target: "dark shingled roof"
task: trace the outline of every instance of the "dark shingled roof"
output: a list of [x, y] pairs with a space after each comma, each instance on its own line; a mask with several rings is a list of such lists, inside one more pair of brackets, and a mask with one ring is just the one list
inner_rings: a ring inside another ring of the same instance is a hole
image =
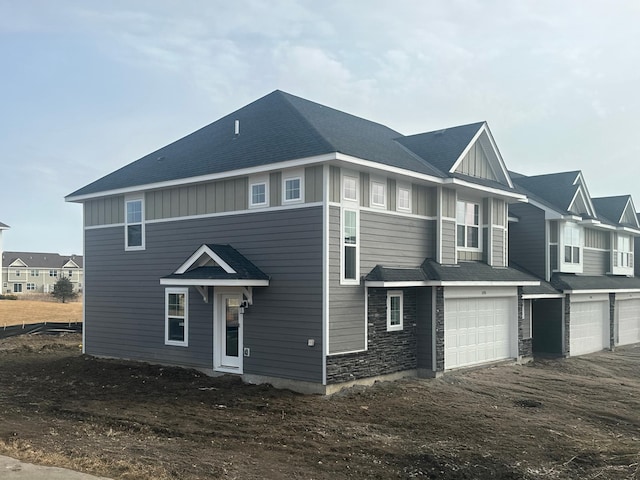
[[523, 295], [562, 295], [562, 292], [555, 289], [552, 285], [545, 281], [540, 280], [540, 285], [536, 286], [523, 286]]
[[485, 122], [476, 123], [408, 136], [400, 138], [397, 141], [443, 172], [449, 172], [462, 153]]
[[[617, 196], [593, 198], [591, 199], [599, 219], [607, 221], [618, 226], [631, 195], [620, 195], [622, 196]], [[635, 227], [637, 226], [633, 225], [631, 226]]]
[[422, 267], [429, 279], [454, 282], [479, 281], [502, 282], [537, 282], [540, 280], [533, 276], [525, 273], [513, 268], [506, 267], [502, 268], [494, 267], [482, 262], [461, 262], [455, 265], [443, 265], [438, 263], [431, 259], [428, 259], [423, 262]]
[[552, 286], [561, 291], [572, 290], [599, 290], [608, 291], [620, 289], [640, 289], [640, 278], [636, 277], [616, 276], [611, 275], [595, 276], [556, 273], [552, 277], [550, 282]]
[[480, 262], [464, 262], [454, 265], [442, 265], [430, 259], [426, 259], [420, 267], [412, 268], [397, 268], [378, 265], [366, 276], [365, 280], [371, 282], [419, 282], [423, 281], [466, 282], [538, 282], [537, 278], [512, 268], [495, 268]]
[[[202, 128], [70, 194], [67, 198], [119, 189], [200, 176], [337, 152], [437, 177], [444, 177], [443, 173], [395, 141], [401, 134], [383, 125], [348, 114], [277, 90]], [[239, 120], [239, 136], [235, 135], [235, 120]]]
[[61, 268], [70, 260], [77, 264], [79, 268], [83, 268], [83, 256], [79, 255], [71, 255], [67, 256], [54, 253], [20, 252], [5, 251], [2, 256], [2, 266], [5, 267], [9, 265], [18, 259], [22, 260], [28, 267], [33, 268], [57, 269]]
[[573, 184], [580, 171], [572, 171], [533, 176], [525, 176], [518, 174], [511, 174], [512, 181], [518, 186], [524, 189], [523, 193], [529, 193], [536, 197], [538, 197], [558, 211], [567, 212], [573, 198], [579, 186]]
[[203, 266], [192, 269], [182, 274], [172, 274], [162, 277], [166, 279], [187, 279], [200, 280], [205, 279], [228, 280], [268, 280], [270, 277], [263, 272], [239, 252], [229, 245], [207, 244], [209, 248], [233, 269], [237, 273], [227, 273], [221, 266]]
[[0, 223], [0, 229], [10, 228], [9, 226], [1, 222]]

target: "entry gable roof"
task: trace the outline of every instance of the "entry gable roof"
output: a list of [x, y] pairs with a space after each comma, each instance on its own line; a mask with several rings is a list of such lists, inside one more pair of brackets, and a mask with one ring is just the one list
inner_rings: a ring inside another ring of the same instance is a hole
[[599, 217], [612, 223], [618, 225], [629, 226], [635, 228], [640, 228], [631, 196], [629, 195], [593, 198], [592, 201]]
[[[442, 173], [394, 141], [401, 134], [387, 127], [281, 91], [277, 90], [228, 115], [99, 179], [67, 196], [67, 201], [75, 201], [92, 194], [126, 190], [135, 187], [258, 167], [280, 162], [307, 158], [334, 153], [340, 153], [441, 178]], [[236, 122], [239, 130], [236, 136]]]
[[269, 286], [269, 277], [250, 261], [230, 245], [208, 244], [203, 244], [175, 270], [175, 272], [160, 279], [160, 283], [164, 285], [218, 286], [228, 285], [247, 286]]

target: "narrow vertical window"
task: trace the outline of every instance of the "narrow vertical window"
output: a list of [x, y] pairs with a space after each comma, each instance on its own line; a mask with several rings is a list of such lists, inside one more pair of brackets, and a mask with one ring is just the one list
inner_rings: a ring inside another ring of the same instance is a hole
[[350, 201], [358, 201], [357, 192], [357, 178], [353, 177], [345, 176], [343, 179], [343, 199]]
[[564, 251], [564, 262], [570, 264], [581, 264], [581, 257], [582, 237], [580, 228], [572, 224], [565, 224], [563, 235]]
[[144, 249], [144, 234], [143, 211], [143, 203], [142, 199], [137, 199], [133, 200], [125, 201], [125, 250], [137, 250]]
[[352, 210], [343, 210], [343, 227], [342, 244], [343, 248], [342, 263], [342, 279], [348, 283], [358, 283], [358, 223], [357, 212]]
[[184, 288], [170, 288], [166, 290], [165, 303], [165, 344], [169, 345], [188, 346], [188, 289]]
[[395, 331], [403, 329], [403, 291], [387, 291], [387, 331]]

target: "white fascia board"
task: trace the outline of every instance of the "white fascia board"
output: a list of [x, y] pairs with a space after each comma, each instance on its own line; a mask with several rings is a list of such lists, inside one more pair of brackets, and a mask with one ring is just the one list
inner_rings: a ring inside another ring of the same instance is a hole
[[[580, 171], [573, 184], [579, 183], [580, 185], [576, 193], [583, 190], [582, 194], [588, 209], [591, 216], [597, 216], [595, 209], [591, 200], [591, 196], [589, 192], [585, 181], [582, 172]], [[571, 203], [576, 199], [574, 194], [574, 198]]]
[[528, 196], [528, 203], [543, 211], [545, 214], [545, 220], [560, 220], [564, 218], [563, 214], [557, 210], [553, 209], [550, 207], [535, 200]]
[[508, 215], [508, 222], [514, 223], [518, 223], [519, 222], [519, 218], [514, 216]]
[[28, 265], [20, 258], [16, 258], [12, 263], [7, 266], [9, 267], [28, 267]]
[[621, 226], [616, 228], [617, 231], [620, 231], [636, 235], [640, 235], [640, 230], [629, 227], [623, 226]]
[[480, 287], [485, 286], [489, 287], [492, 286], [498, 287], [505, 286], [503, 287], [518, 286], [539, 286], [541, 281], [440, 281], [436, 286], [476, 286]]
[[601, 222], [599, 220], [593, 219], [583, 219], [578, 222], [578, 223], [582, 225], [588, 225], [597, 226], [601, 225]]
[[560, 293], [556, 294], [523, 294], [522, 297], [524, 299], [545, 299], [564, 298], [564, 294]]
[[65, 201], [80, 203], [84, 201], [107, 196], [119, 195], [150, 190], [174, 187], [197, 183], [212, 181], [233, 177], [259, 174], [273, 170], [281, 170], [297, 167], [301, 167], [329, 161], [340, 161], [369, 168], [397, 174], [403, 176], [435, 183], [443, 183], [443, 178], [419, 173], [409, 170], [396, 167], [335, 152], [332, 153], [264, 165], [242, 169], [225, 171], [211, 174], [165, 181], [93, 193], [84, 195], [70, 196], [65, 197]]
[[284, 169], [303, 166], [336, 159], [336, 153], [332, 153], [300, 159], [291, 160], [253, 167], [235, 170], [230, 170], [211, 174], [165, 181], [99, 192], [83, 195], [65, 197], [65, 202], [75, 202], [80, 203], [84, 201], [107, 196], [119, 195], [156, 189], [160, 189], [223, 179], [231, 177], [250, 175], [262, 173], [266, 171], [278, 169]]
[[631, 210], [632, 215], [635, 220], [636, 225], [639, 229], [640, 228], [640, 224], [637, 217], [635, 206], [634, 204], [631, 196], [629, 196], [627, 203], [621, 215], [621, 220], [627, 210]]
[[231, 279], [222, 280], [218, 279], [170, 279], [160, 278], [160, 285], [187, 286], [233, 286], [252, 287], [269, 286], [269, 280], [253, 280]]
[[214, 252], [205, 244], [204, 244], [181, 265], [174, 273], [177, 274], [181, 274], [185, 273], [188, 269], [192, 267], [195, 262], [205, 253], [229, 274], [233, 274], [238, 273], [231, 267]]
[[365, 287], [391, 288], [414, 287], [435, 286], [437, 282], [431, 281], [391, 281], [387, 282], [383, 281], [365, 281]]
[[442, 183], [447, 184], [451, 184], [464, 187], [482, 191], [498, 196], [504, 197], [511, 198], [518, 201], [522, 201], [526, 202], [528, 198], [524, 194], [513, 192], [509, 192], [499, 189], [485, 186], [481, 185], [465, 180], [457, 178], [453, 178], [449, 177], [444, 179]]
[[62, 268], [79, 268], [79, 267], [73, 260], [69, 259], [63, 266]]
[[640, 288], [632, 289], [617, 289], [613, 288], [611, 289], [596, 289], [574, 290], [563, 290], [564, 293], [569, 294], [596, 294], [617, 293], [636, 293], [640, 292]]

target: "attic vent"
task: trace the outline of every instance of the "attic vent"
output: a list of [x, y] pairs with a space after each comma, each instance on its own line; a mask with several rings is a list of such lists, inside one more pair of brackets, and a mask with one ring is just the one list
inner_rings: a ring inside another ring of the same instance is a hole
[[238, 136], [240, 131], [240, 122], [239, 120], [235, 120], [235, 128], [234, 130], [235, 136]]

